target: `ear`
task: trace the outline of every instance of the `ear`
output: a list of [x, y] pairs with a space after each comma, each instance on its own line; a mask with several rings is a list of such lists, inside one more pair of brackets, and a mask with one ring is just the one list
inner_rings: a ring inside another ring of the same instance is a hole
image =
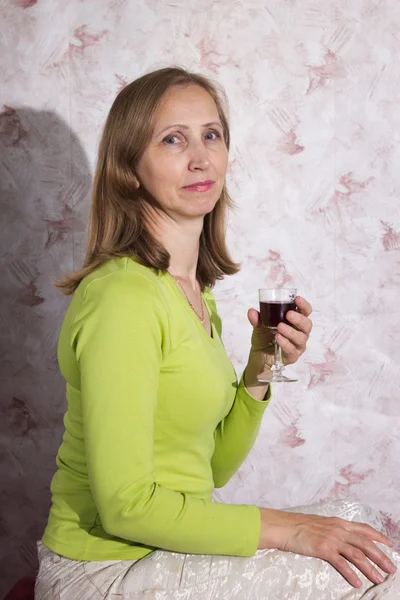
[[138, 189], [140, 187], [140, 183], [136, 175], [134, 173], [134, 184], [136, 189]]

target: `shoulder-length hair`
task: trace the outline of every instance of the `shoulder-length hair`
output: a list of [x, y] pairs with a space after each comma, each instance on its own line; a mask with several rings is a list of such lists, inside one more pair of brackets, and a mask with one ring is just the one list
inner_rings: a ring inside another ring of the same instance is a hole
[[[67, 275], [55, 284], [67, 295], [73, 293], [83, 278], [111, 258], [120, 257], [133, 257], [144, 265], [158, 271], [165, 271], [169, 269], [170, 255], [150, 230], [146, 216], [149, 201], [144, 192], [135, 186], [135, 168], [152, 136], [152, 119], [166, 91], [173, 86], [199, 85], [209, 93], [215, 102], [222, 125], [225, 143], [228, 149], [230, 140], [228, 121], [224, 108], [225, 93], [205, 77], [174, 66], [148, 73], [127, 85], [117, 96], [107, 118], [99, 147], [97, 166], [95, 172], [90, 213], [87, 249], [83, 268]], [[230, 258], [225, 239], [227, 209], [233, 205], [224, 183], [221, 195], [212, 212], [205, 216], [200, 241], [197, 278], [202, 289], [213, 286], [217, 280], [237, 272], [240, 266]]]

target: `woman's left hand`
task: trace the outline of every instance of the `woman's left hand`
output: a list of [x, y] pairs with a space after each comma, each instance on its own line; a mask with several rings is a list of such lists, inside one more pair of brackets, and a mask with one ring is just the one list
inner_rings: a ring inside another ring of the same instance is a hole
[[[276, 340], [278, 344], [282, 349], [282, 355], [284, 364], [294, 364], [305, 351], [307, 342], [312, 329], [312, 322], [309, 317], [312, 312], [312, 308], [310, 303], [300, 296], [298, 296], [294, 299], [298, 309], [296, 312], [292, 310], [287, 313], [286, 318], [291, 325], [288, 325], [282, 322], [278, 325], [278, 332], [276, 335]], [[253, 362], [253, 365], [259, 373], [269, 369], [274, 364], [274, 332], [272, 332], [261, 324], [260, 313], [255, 309], [248, 310], [248, 318], [253, 328], [253, 332], [251, 342], [251, 348], [249, 361]]]

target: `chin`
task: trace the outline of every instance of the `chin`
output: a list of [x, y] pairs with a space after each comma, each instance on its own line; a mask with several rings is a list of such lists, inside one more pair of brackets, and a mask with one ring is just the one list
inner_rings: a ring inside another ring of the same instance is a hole
[[219, 193], [217, 198], [214, 193], [211, 197], [206, 192], [189, 200], [185, 197], [184, 201], [180, 200], [179, 205], [179, 209], [177, 205], [175, 212], [179, 213], [182, 217], [191, 218], [200, 218], [212, 212], [216, 205], [220, 197]]
[[211, 213], [214, 209], [218, 200], [214, 201], [205, 203], [201, 206], [193, 207], [193, 211], [190, 211], [193, 217], [203, 217]]

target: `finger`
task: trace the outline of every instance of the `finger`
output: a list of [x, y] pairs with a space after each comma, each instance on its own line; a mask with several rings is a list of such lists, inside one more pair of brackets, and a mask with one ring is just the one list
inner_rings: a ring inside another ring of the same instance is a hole
[[290, 340], [295, 347], [302, 352], [305, 352], [306, 345], [308, 338], [308, 336], [300, 331], [297, 330], [292, 327], [287, 325], [284, 323], [280, 323], [278, 326], [278, 331], [285, 337]]
[[381, 568], [388, 573], [392, 573], [396, 572], [397, 568], [395, 564], [391, 560], [376, 544], [375, 541], [384, 543], [389, 542], [393, 545], [389, 538], [380, 532], [368, 525], [355, 522], [349, 522], [350, 528], [347, 528], [351, 536], [351, 543], [362, 549], [367, 555], [372, 560]]
[[256, 310], [256, 309], [253, 308], [249, 309], [247, 314], [250, 324], [255, 328], [261, 325], [260, 313]]
[[360, 549], [356, 547], [351, 544], [345, 544], [340, 550], [340, 552], [344, 558], [345, 558], [353, 564], [372, 582], [376, 584], [382, 583], [385, 579], [384, 577], [368, 559], [364, 552]]
[[296, 362], [301, 354], [297, 348], [285, 337], [278, 333], [275, 337], [277, 344], [281, 347], [285, 356], [284, 364], [292, 364]]
[[338, 572], [347, 580], [349, 584], [356, 588], [362, 588], [362, 583], [360, 579], [354, 570], [350, 566], [347, 560], [338, 554], [335, 558], [331, 559], [327, 559]]
[[352, 537], [351, 543], [355, 545], [363, 551], [366, 556], [370, 559], [380, 568], [387, 573], [393, 573], [396, 571], [396, 567], [387, 555], [373, 542], [368, 540], [363, 536], [356, 535], [358, 537]]
[[286, 315], [286, 319], [298, 329], [304, 333], [308, 336], [311, 332], [313, 325], [311, 319], [297, 312], [290, 310]]
[[392, 548], [393, 544], [391, 539], [381, 532], [366, 524], [353, 521], [348, 521], [344, 520], [343, 524], [345, 528], [349, 531], [356, 531], [360, 534], [365, 536], [369, 539], [382, 543]]
[[312, 313], [312, 307], [310, 303], [306, 300], [300, 296], [295, 297], [295, 302], [301, 313], [307, 317]]

